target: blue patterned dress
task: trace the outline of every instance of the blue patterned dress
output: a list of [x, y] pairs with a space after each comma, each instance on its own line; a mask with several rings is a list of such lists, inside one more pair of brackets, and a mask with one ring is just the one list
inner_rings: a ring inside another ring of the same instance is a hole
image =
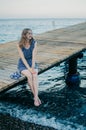
[[[28, 48], [23, 47], [22, 50], [22, 51], [26, 60], [30, 67], [32, 66], [32, 55], [35, 43], [35, 42], [34, 38], [31, 42], [31, 44], [29, 48]], [[27, 69], [23, 62], [21, 58], [20, 58], [18, 62], [18, 68], [19, 72], [20, 72]]]

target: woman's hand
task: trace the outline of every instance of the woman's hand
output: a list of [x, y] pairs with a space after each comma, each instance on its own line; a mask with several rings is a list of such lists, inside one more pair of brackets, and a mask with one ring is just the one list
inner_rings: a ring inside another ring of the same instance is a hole
[[29, 70], [32, 74], [36, 74], [37, 72], [33, 69], [35, 68], [29, 68]]

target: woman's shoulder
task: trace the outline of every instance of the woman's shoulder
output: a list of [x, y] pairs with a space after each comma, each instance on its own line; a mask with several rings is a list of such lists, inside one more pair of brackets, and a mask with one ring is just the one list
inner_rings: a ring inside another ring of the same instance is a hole
[[21, 48], [18, 42], [16, 45], [18, 50], [24, 51], [25, 50], [23, 46]]
[[19, 43], [16, 44], [18, 50], [19, 49], [20, 49]]
[[37, 43], [38, 42], [34, 39], [32, 39], [32, 44], [34, 47]]
[[36, 41], [35, 39], [34, 39], [32, 39], [32, 43], [34, 43], [35, 45]]

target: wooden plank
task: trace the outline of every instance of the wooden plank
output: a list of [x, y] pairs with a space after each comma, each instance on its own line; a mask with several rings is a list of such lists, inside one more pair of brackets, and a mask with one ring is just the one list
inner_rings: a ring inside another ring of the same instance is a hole
[[[56, 64], [58, 64], [66, 60], [72, 56], [73, 56], [77, 53], [78, 53], [84, 49], [86, 49], [86, 38], [85, 34], [86, 30], [86, 23], [82, 23], [84, 24], [81, 24], [67, 28], [63, 29], [61, 29], [50, 31], [47, 32], [36, 36], [34, 37], [37, 39], [38, 45], [38, 50], [37, 61], [39, 65], [39, 73], [41, 73], [45, 71], [50, 68]], [[17, 80], [14, 80], [10, 78], [10, 75], [16, 71], [17, 69], [17, 65], [19, 56], [18, 53], [16, 45], [19, 42], [17, 41], [13, 41], [15, 42], [10, 42], [6, 44], [1, 44], [0, 47], [0, 92], [11, 87], [15, 84], [19, 82], [20, 82], [26, 78], [23, 76]], [[83, 27], [83, 31], [82, 29]]]

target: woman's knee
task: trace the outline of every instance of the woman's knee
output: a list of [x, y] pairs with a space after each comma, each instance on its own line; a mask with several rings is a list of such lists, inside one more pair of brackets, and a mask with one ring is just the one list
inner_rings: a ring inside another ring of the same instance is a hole
[[26, 71], [22, 71], [23, 76], [24, 74], [30, 81], [32, 79], [32, 75], [29, 71], [25, 70]]
[[27, 73], [27, 79], [31, 81], [32, 79], [32, 74], [31, 73]]
[[32, 81], [32, 75], [28, 75], [27, 78], [28, 80]]

